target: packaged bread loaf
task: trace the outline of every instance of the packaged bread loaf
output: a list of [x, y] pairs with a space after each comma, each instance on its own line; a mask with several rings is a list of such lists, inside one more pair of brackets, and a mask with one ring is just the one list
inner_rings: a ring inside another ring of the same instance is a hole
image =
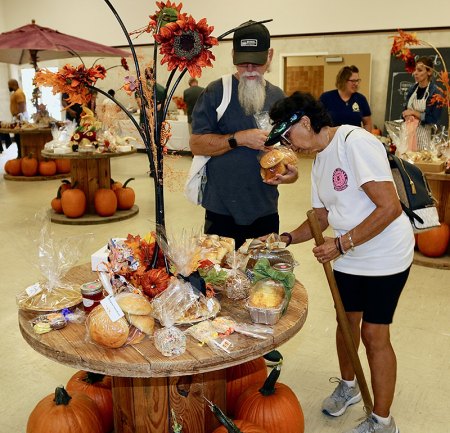
[[280, 146], [264, 154], [260, 159], [261, 171], [260, 169], [261, 176], [263, 180], [268, 180], [274, 178], [278, 174], [283, 175], [287, 173], [287, 164], [296, 165], [297, 163], [297, 157], [294, 152], [290, 149], [284, 146]]

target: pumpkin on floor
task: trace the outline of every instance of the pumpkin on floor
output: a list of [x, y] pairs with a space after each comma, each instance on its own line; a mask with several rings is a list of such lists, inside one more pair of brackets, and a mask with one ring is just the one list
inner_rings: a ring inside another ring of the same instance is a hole
[[111, 377], [100, 374], [84, 371], [77, 371], [69, 380], [66, 386], [66, 388], [69, 393], [78, 392], [85, 394], [91, 398], [97, 405], [100, 413], [104, 432], [108, 433], [112, 431], [114, 426], [113, 408], [113, 404], [111, 386]]
[[117, 205], [118, 209], [123, 210], [128, 210], [132, 208], [135, 202], [135, 193], [133, 189], [127, 186], [130, 181], [134, 180], [134, 178], [130, 178], [124, 183], [122, 187], [117, 187], [114, 191], [116, 195], [117, 199]]
[[236, 402], [238, 398], [251, 384], [262, 384], [267, 377], [267, 368], [266, 363], [263, 357], [260, 357], [255, 359], [226, 369], [226, 391], [227, 413], [228, 415], [233, 417], [235, 413]]
[[425, 256], [430, 257], [438, 257], [443, 256], [446, 252], [448, 248], [450, 239], [450, 228], [448, 224], [442, 222], [440, 226], [425, 231], [418, 234], [417, 243], [419, 251]]
[[32, 154], [29, 155], [21, 159], [21, 170], [24, 176], [31, 177], [37, 175], [38, 171], [38, 160], [32, 156]]
[[80, 217], [85, 213], [86, 207], [86, 197], [85, 193], [81, 190], [77, 188], [72, 188], [65, 191], [64, 192], [61, 197], [61, 203], [64, 215], [70, 218], [76, 218]]
[[6, 173], [12, 176], [18, 176], [22, 175], [21, 164], [21, 158], [15, 158], [17, 159], [12, 159], [7, 161], [5, 164], [4, 168]]
[[251, 385], [238, 399], [236, 406], [236, 418], [246, 420], [261, 426], [269, 433], [304, 433], [304, 417], [302, 409], [298, 400], [294, 393], [287, 385], [277, 382], [281, 369], [280, 364], [273, 368], [262, 387], [257, 384]]
[[55, 161], [51, 160], [47, 160], [45, 159], [40, 161], [39, 160], [38, 170], [40, 175], [45, 176], [53, 176], [55, 175], [57, 170]]
[[28, 419], [26, 433], [104, 433], [97, 405], [91, 398], [84, 394], [78, 393], [68, 394], [64, 387], [58, 387], [53, 394], [48, 395], [38, 403], [31, 413]]
[[110, 189], [104, 188], [100, 188], [95, 192], [94, 199], [94, 205], [96, 213], [100, 216], [105, 217], [114, 215], [117, 209], [117, 198], [115, 193]]

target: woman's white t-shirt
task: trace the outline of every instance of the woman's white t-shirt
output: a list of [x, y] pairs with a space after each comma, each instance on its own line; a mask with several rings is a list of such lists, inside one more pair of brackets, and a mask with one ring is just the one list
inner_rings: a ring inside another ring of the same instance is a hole
[[[328, 211], [328, 221], [337, 236], [343, 235], [358, 225], [375, 209], [375, 205], [360, 186], [370, 181], [393, 181], [391, 172], [383, 144], [364, 129], [344, 124], [337, 131], [329, 145], [316, 156], [311, 174], [312, 186], [312, 207], [317, 208], [325, 207]], [[411, 225], [407, 216], [403, 213], [378, 235], [335, 260], [334, 269], [345, 273], [361, 275], [389, 275], [402, 272], [412, 264], [414, 245], [414, 238]]]

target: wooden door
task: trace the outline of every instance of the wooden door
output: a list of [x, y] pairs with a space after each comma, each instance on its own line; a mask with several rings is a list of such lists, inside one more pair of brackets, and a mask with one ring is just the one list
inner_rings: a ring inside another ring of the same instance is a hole
[[317, 98], [323, 93], [324, 87], [324, 65], [314, 65], [312, 66], [285, 66], [285, 86], [284, 90], [287, 95], [290, 95], [296, 91], [308, 92]]

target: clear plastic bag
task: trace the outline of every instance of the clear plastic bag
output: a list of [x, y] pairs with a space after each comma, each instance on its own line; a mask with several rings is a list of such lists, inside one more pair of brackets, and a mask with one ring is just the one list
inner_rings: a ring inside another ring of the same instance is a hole
[[33, 248], [27, 247], [35, 255], [33, 259], [43, 278], [25, 289], [16, 296], [16, 301], [18, 308], [28, 310], [41, 312], [56, 311], [66, 308], [73, 307], [82, 301], [79, 284], [73, 284], [64, 279], [65, 275], [78, 261], [82, 255], [82, 252], [87, 241], [92, 239], [92, 233], [74, 236], [58, 237], [52, 229], [48, 210], [44, 209], [36, 214], [33, 221], [29, 222], [27, 226], [29, 230], [27, 242], [31, 239]]

